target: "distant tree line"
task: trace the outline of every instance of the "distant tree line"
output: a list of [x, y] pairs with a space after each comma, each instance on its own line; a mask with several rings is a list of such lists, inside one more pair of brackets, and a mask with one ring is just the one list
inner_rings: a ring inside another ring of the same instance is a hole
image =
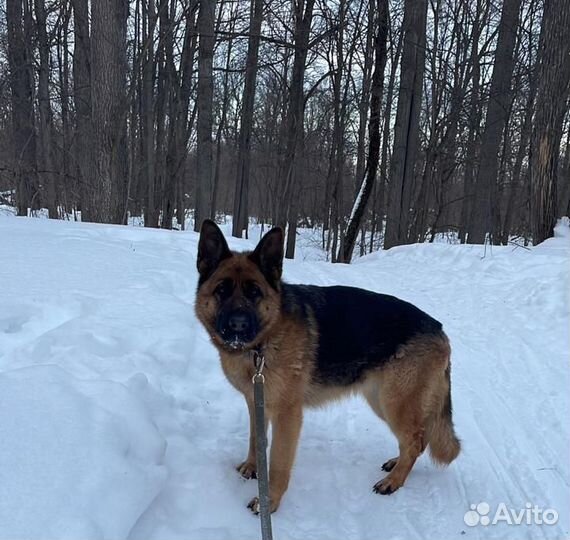
[[354, 255], [408, 243], [432, 241], [440, 234], [451, 234], [462, 242], [504, 244], [514, 237], [537, 243], [550, 236], [557, 217], [570, 214], [570, 2], [566, 0], [116, 0], [0, 0], [0, 203], [13, 204], [21, 216], [44, 207], [52, 219], [79, 215], [83, 221], [126, 223], [130, 216], [141, 216], [146, 227], [181, 228], [190, 216], [196, 230], [204, 218], [232, 214], [234, 237], [246, 236], [250, 219], [287, 227], [287, 257], [294, 256], [297, 226], [318, 227], [322, 232], [322, 244], [333, 261], [349, 262]]

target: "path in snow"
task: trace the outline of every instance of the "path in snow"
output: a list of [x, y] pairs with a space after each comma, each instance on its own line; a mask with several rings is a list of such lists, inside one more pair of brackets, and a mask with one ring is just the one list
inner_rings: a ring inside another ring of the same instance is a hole
[[[16, 492], [13, 500], [26, 494], [39, 460], [61, 484], [40, 483], [33, 504], [40, 505], [66, 491], [81, 507], [48, 504], [52, 529], [45, 529], [46, 513], [30, 511], [28, 530], [44, 530], [46, 538], [83, 535], [87, 538], [128, 538], [137, 540], [258, 538], [259, 521], [244, 507], [256, 490], [255, 481], [243, 482], [232, 468], [246, 455], [248, 421], [245, 404], [224, 378], [214, 349], [193, 314], [197, 234], [0, 217], [0, 386], [11, 397], [0, 411], [0, 478]], [[553, 239], [531, 250], [506, 247], [484, 251], [481, 246], [414, 245], [373, 254], [349, 266], [318, 262], [286, 261], [284, 275], [288, 282], [353, 285], [395, 295], [412, 302], [443, 322], [453, 346], [452, 384], [456, 430], [463, 441], [463, 454], [448, 468], [440, 471], [423, 455], [403, 488], [389, 498], [372, 494], [372, 486], [382, 475], [379, 464], [398, 453], [395, 439], [362, 401], [355, 399], [307, 413], [291, 486], [274, 518], [275, 539], [477, 538], [567, 538], [570, 530], [569, 411], [569, 287], [570, 237]], [[527, 502], [560, 512], [558, 525], [467, 527], [463, 518], [470, 504], [483, 501], [523, 510]], [[15, 387], [25, 397], [27, 376], [31, 394], [41, 393], [58, 411], [58, 420], [48, 419], [62, 432], [62, 449], [52, 445], [50, 429], [36, 430], [34, 423], [48, 422], [41, 410], [15, 398]], [[27, 537], [16, 521], [0, 511], [0, 538]], [[13, 463], [18, 436], [46, 451], [26, 453], [21, 469]], [[121, 493], [106, 505], [104, 518], [94, 500], [116, 490]], [[253, 242], [232, 240], [233, 248], [251, 247]], [[2, 471], [2, 456], [11, 456], [10, 469]], [[103, 385], [95, 398], [88, 388], [91, 384]], [[71, 467], [58, 466], [57, 459], [74, 461]], [[105, 405], [104, 394], [109, 396], [105, 414], [93, 415]], [[309, 259], [314, 250], [310, 245], [302, 253]]]

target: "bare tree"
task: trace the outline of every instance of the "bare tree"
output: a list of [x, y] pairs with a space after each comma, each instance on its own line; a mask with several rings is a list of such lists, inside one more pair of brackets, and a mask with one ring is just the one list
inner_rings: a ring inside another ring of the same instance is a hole
[[339, 252], [338, 261], [348, 263], [351, 259], [359, 228], [376, 178], [380, 152], [380, 126], [381, 102], [383, 90], [384, 73], [387, 53], [386, 48], [388, 29], [388, 0], [376, 0], [374, 7], [376, 12], [377, 22], [377, 29], [374, 41], [374, 70], [371, 88], [370, 118], [369, 125], [369, 146], [365, 177], [358, 193], [349, 219], [346, 233]]
[[198, 52], [199, 57], [198, 74], [197, 106], [198, 110], [197, 131], [197, 162], [196, 199], [194, 229], [198, 231], [204, 218], [213, 217], [212, 196], [213, 149], [212, 134], [213, 114], [212, 110], [213, 94], [213, 60], [214, 38], [214, 0], [200, 0], [198, 18], [199, 45]]
[[485, 13], [483, 0], [476, 0], [471, 41], [471, 52], [469, 60], [471, 85], [468, 114], [468, 121], [466, 126], [467, 136], [465, 162], [463, 170], [463, 185], [461, 201], [461, 210], [459, 228], [459, 238], [464, 244], [470, 227], [472, 212], [474, 187], [477, 161], [478, 143], [482, 113], [481, 86], [481, 60], [484, 50], [480, 50], [481, 46], [483, 28], [487, 25], [488, 9]]
[[92, 129], [91, 120], [91, 46], [89, 22], [88, 0], [72, 0], [73, 6], [74, 36], [73, 75], [73, 89], [75, 113], [74, 146], [75, 150], [74, 154], [76, 166], [75, 173], [79, 179], [80, 189], [80, 206], [82, 213], [82, 219], [90, 221], [90, 206], [88, 201], [90, 194], [88, 186], [93, 165], [93, 159], [91, 140]]
[[53, 219], [58, 218], [58, 211], [56, 199], [56, 176], [52, 158], [52, 116], [50, 95], [49, 91], [50, 51], [46, 23], [46, 13], [45, 0], [35, 0], [35, 9], [40, 63], [39, 68], [38, 86], [39, 118], [39, 169], [43, 171], [43, 177], [45, 185], [44, 198], [49, 217]]
[[293, 7], [295, 24], [294, 37], [295, 50], [287, 106], [285, 145], [284, 157], [281, 164], [280, 181], [280, 189], [277, 195], [276, 208], [274, 222], [284, 228], [288, 223], [289, 227], [287, 239], [286, 258], [294, 258], [297, 220], [296, 210], [292, 207], [292, 198], [296, 185], [296, 180], [303, 150], [303, 132], [304, 92], [303, 88], [307, 55], [309, 47], [309, 36], [312, 20], [315, 0], [294, 0]]
[[6, 46], [0, 49], [0, 149], [0, 187], [3, 202], [14, 197], [21, 215], [44, 207], [54, 217], [125, 223], [128, 217], [143, 216], [145, 227], [184, 228], [187, 208], [194, 211], [194, 227], [205, 217], [233, 214], [233, 235], [242, 236], [250, 220], [288, 227], [287, 257], [293, 257], [298, 226], [318, 228], [327, 259], [349, 261], [358, 242], [360, 255], [379, 248], [458, 235], [460, 240], [507, 242], [514, 235], [539, 239], [538, 222], [550, 228], [557, 213], [566, 212], [570, 202], [569, 101], [566, 86], [566, 36], [552, 21], [566, 19], [563, 0], [403, 0], [390, 4], [390, 18], [386, 14], [385, 80], [373, 79], [380, 57], [375, 52], [380, 9], [386, 0], [353, 1], [301, 0], [231, 2], [225, 0], [6, 0]]
[[[170, 157], [166, 159], [169, 167], [169, 175], [172, 179], [173, 185], [179, 195], [177, 201], [177, 219], [180, 227], [184, 229], [184, 178], [186, 169], [187, 149], [187, 142], [193, 127], [194, 115], [189, 119], [189, 115], [193, 88], [192, 80], [194, 69], [197, 40], [196, 15], [198, 7], [198, 0], [192, 0], [184, 16], [184, 34], [179, 71], [174, 89], [174, 100], [171, 115], [171, 132]], [[165, 221], [163, 226], [172, 225]], [[168, 194], [174, 196], [173, 192]], [[171, 206], [175, 205], [173, 200]]]
[[487, 233], [492, 233], [493, 229], [497, 230], [498, 214], [499, 210], [496, 204], [498, 199], [497, 180], [499, 157], [502, 139], [509, 114], [510, 104], [512, 100], [511, 81], [514, 64], [514, 50], [521, 7], [521, 0], [505, 0], [502, 11], [498, 31], [497, 45], [489, 96], [489, 101], [482, 140], [480, 156], [480, 163], [475, 183], [475, 189], [468, 238], [468, 243], [484, 243]]
[[398, 104], [395, 127], [394, 146], [391, 163], [390, 176], [390, 202], [387, 217], [384, 245], [385, 249], [407, 241], [408, 235], [409, 214], [418, 146], [420, 110], [425, 62], [425, 48], [427, 5], [427, 0], [406, 0], [403, 28], [404, 36]]
[[36, 176], [36, 141], [33, 102], [33, 77], [31, 73], [31, 59], [29, 55], [30, 27], [24, 24], [25, 10], [28, 3], [21, 0], [6, 0], [6, 10], [8, 33], [8, 60], [10, 73], [12, 125], [13, 156], [16, 191], [16, 200], [18, 215], [27, 215], [28, 209], [37, 205], [38, 192]]
[[245, 80], [242, 101], [242, 109], [240, 125], [234, 199], [232, 232], [233, 236], [241, 238], [244, 229], [247, 237], [249, 184], [250, 168], [251, 137], [253, 126], [253, 117], [258, 66], [258, 59], [263, 10], [263, 0], [251, 0], [248, 46], [246, 62]]
[[563, 216], [570, 216], [570, 129], [567, 129], [567, 135], [565, 143], [566, 148], [563, 161], [561, 172], [559, 176], [560, 185], [558, 191], [560, 195], [559, 200], [558, 215]]
[[539, 85], [532, 140], [531, 167], [531, 215], [532, 239], [535, 244], [541, 242], [552, 235], [556, 219], [557, 205], [557, 180], [560, 146], [564, 116], [567, 109], [570, 90], [570, 3], [565, 0], [546, 0], [541, 33], [539, 75]]
[[142, 3], [142, 35], [143, 49], [140, 54], [142, 77], [140, 92], [140, 132], [141, 158], [144, 165], [142, 174], [145, 186], [144, 201], [144, 227], [158, 227], [159, 221], [158, 188], [156, 184], [155, 141], [154, 119], [155, 115], [154, 91], [155, 79], [154, 44], [154, 35], [158, 19], [154, 0]]
[[529, 15], [531, 19], [531, 27], [528, 33], [528, 64], [522, 70], [528, 82], [524, 104], [524, 114], [520, 126], [519, 143], [512, 169], [511, 182], [507, 185], [506, 203], [499, 241], [504, 244], [508, 243], [510, 234], [519, 234], [526, 218], [524, 211], [528, 205], [528, 167], [524, 165], [529, 153], [529, 145], [532, 132], [532, 125], [538, 81], [537, 74], [537, 63], [535, 57], [535, 44], [534, 27], [539, 6], [535, 3], [530, 6]]
[[[59, 193], [55, 193], [62, 210], [60, 215], [69, 215], [73, 213], [77, 190], [77, 178], [73, 173], [71, 166], [72, 162], [73, 142], [72, 131], [70, 71], [70, 52], [69, 47], [70, 25], [72, 9], [71, 3], [60, 4], [59, 13], [61, 24], [57, 31], [56, 57], [57, 61], [57, 78], [60, 88], [61, 110], [61, 146], [60, 150], [61, 162], [59, 173]], [[58, 130], [53, 129], [55, 136]]]
[[94, 156], [94, 167], [89, 179], [89, 196], [86, 202], [89, 209], [88, 216], [92, 221], [118, 223], [123, 221], [125, 202], [126, 162], [126, 116], [125, 112], [126, 74], [126, 25], [128, 13], [128, 2], [124, 0], [99, 0], [92, 4], [91, 67], [92, 102], [91, 119], [93, 128]]

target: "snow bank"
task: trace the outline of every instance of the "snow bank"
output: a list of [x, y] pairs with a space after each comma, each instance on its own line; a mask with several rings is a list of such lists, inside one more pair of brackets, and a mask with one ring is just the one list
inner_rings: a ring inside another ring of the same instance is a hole
[[556, 225], [554, 229], [554, 237], [559, 237], [570, 238], [570, 218], [565, 216], [558, 220]]
[[[197, 234], [177, 232], [0, 216], [0, 540], [31, 539], [225, 540], [259, 538], [259, 522], [245, 507], [257, 489], [256, 481], [242, 482], [233, 467], [245, 457], [248, 441], [248, 412], [243, 400], [224, 378], [217, 353], [194, 315]], [[291, 485], [273, 521], [275, 540], [372, 540], [568, 538], [570, 534], [570, 436], [569, 297], [570, 238], [558, 227], [555, 237], [533, 248], [431, 244], [404, 246], [366, 256], [350, 266], [318, 262], [319, 232], [298, 238], [307, 245], [294, 261], [285, 260], [284, 275], [289, 282], [351, 285], [395, 295], [412, 302], [442, 321], [452, 342], [452, 387], [455, 425], [464, 445], [461, 455], [448, 469], [438, 470], [425, 455], [419, 459], [402, 489], [390, 497], [374, 495], [371, 486], [383, 476], [379, 465], [399, 452], [395, 438], [362, 401], [354, 399], [306, 413]], [[560, 512], [557, 524], [469, 526], [463, 518], [473, 505], [484, 502], [495, 511], [501, 503], [519, 511], [529, 503]], [[232, 249], [251, 249], [262, 231], [257, 227], [247, 240], [229, 239]]]
[[76, 540], [125, 538], [139, 517], [154, 499], [166, 480], [165, 468], [161, 465], [165, 443], [149, 419], [146, 412], [123, 385], [109, 381], [80, 381], [56, 366], [39, 366], [8, 371], [0, 374], [0, 537], [8, 539], [72, 539]]

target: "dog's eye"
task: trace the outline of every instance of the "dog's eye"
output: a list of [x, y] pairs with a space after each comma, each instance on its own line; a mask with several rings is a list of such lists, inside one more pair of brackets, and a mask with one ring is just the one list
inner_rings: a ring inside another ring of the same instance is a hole
[[228, 297], [232, 294], [233, 290], [233, 284], [231, 280], [225, 279], [219, 283], [214, 290], [214, 294], [220, 298], [220, 299], [224, 299]]
[[244, 284], [243, 290], [244, 294], [250, 301], [254, 301], [263, 296], [262, 292], [258, 285], [252, 282], [248, 282]]

